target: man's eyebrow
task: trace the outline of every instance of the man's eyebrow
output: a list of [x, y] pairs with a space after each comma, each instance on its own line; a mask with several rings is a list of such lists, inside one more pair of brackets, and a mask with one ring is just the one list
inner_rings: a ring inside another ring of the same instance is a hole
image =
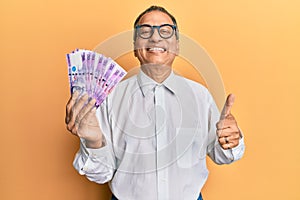
[[159, 25], [153, 25], [145, 23], [141, 24], [137, 24], [136, 26], [148, 25], [149, 26], [157, 26], [168, 25], [175, 26], [175, 24], [171, 23], [163, 23]]
[[152, 26], [152, 25], [145, 23], [141, 24], [137, 24], [137, 26], [147, 25]]

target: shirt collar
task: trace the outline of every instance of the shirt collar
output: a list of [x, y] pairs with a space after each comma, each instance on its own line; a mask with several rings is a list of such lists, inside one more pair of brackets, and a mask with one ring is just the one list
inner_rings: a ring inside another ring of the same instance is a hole
[[144, 96], [156, 86], [163, 86], [169, 90], [170, 92], [175, 93], [176, 89], [176, 77], [172, 70], [170, 74], [164, 82], [160, 83], [158, 83], [145, 74], [141, 69], [139, 73], [137, 76], [137, 80], [140, 88], [143, 95]]

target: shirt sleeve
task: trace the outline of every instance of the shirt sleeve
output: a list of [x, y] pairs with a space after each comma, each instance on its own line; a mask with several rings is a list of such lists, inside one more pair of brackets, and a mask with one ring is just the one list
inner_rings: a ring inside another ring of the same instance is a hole
[[73, 163], [74, 168], [80, 173], [78, 174], [84, 175], [91, 181], [101, 184], [105, 183], [111, 180], [113, 176], [115, 169], [115, 159], [110, 138], [111, 136], [109, 123], [106, 106], [105, 104], [97, 109], [97, 115], [104, 138], [104, 144], [100, 149], [95, 149], [87, 148], [84, 139], [80, 139], [80, 149], [76, 154]]
[[217, 164], [228, 164], [238, 160], [241, 159], [244, 153], [245, 149], [244, 141], [244, 137], [241, 137], [239, 141], [239, 145], [234, 148], [226, 150], [224, 150], [221, 146], [218, 141], [218, 138], [216, 132], [216, 124], [219, 120], [220, 116], [220, 114], [216, 105], [212, 97], [209, 95], [209, 105], [208, 120], [209, 118], [208, 127], [208, 144], [207, 151], [210, 158]]

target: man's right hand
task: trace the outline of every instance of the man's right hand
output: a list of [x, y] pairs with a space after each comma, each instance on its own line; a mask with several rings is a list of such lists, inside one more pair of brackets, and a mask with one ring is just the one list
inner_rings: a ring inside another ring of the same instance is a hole
[[87, 94], [86, 94], [79, 98], [79, 92], [75, 91], [72, 95], [68, 102], [66, 106], [66, 113], [65, 122], [69, 131], [73, 134], [81, 138], [85, 139], [87, 148], [100, 148], [102, 145], [102, 138], [103, 140], [102, 133], [100, 127], [99, 122], [96, 116], [96, 109], [95, 104], [96, 100], [94, 99], [88, 101], [89, 98]]

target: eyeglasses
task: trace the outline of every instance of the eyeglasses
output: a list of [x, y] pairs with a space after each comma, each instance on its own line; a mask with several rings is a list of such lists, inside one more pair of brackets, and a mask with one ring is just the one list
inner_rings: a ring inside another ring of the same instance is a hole
[[135, 27], [136, 31], [136, 34], [140, 37], [144, 39], [148, 39], [151, 38], [154, 32], [154, 29], [157, 29], [159, 34], [161, 38], [166, 39], [171, 38], [176, 30], [176, 25], [166, 24], [165, 24], [158, 26], [152, 26], [148, 24], [141, 24], [143, 25], [138, 25]]

